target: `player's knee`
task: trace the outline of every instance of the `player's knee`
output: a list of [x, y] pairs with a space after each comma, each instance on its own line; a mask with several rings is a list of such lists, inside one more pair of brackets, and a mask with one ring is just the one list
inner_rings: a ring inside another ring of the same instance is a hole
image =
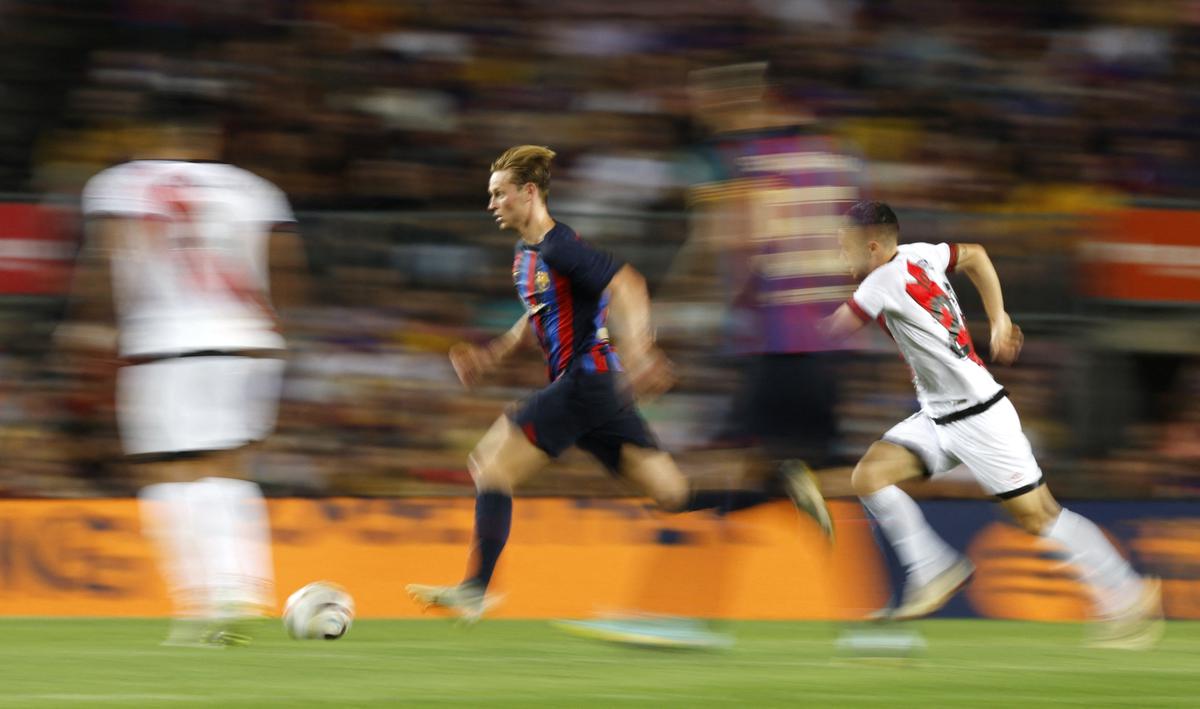
[[861, 496], [870, 495], [887, 486], [887, 482], [882, 469], [878, 466], [860, 461], [855, 467], [851, 476], [851, 483], [856, 495]]
[[468, 467], [477, 490], [506, 491], [511, 490], [512, 482], [502, 466], [481, 463], [480, 456], [474, 452], [468, 458]]
[[665, 512], [676, 513], [685, 510], [690, 490], [685, 480], [680, 479], [667, 482], [656, 487], [652, 492], [656, 505]]

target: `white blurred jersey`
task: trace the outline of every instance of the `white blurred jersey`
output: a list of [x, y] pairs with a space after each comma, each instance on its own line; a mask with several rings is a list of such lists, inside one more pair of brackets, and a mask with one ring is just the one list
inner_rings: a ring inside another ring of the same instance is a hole
[[86, 216], [128, 218], [129, 225], [110, 246], [114, 295], [122, 356], [156, 356], [211, 350], [283, 349], [284, 341], [277, 331], [269, 300], [268, 241], [273, 225], [295, 221], [284, 194], [269, 182], [239, 168], [221, 163], [147, 160], [117, 165], [94, 176], [83, 191], [83, 208]]
[[914, 373], [914, 383], [923, 411], [932, 418], [943, 416], [991, 399], [1001, 390], [976, 353], [955, 295], [946, 274], [953, 271], [957, 258], [957, 245], [915, 243], [900, 245], [894, 258], [870, 273], [857, 288], [848, 305], [863, 320], [881, 319]]

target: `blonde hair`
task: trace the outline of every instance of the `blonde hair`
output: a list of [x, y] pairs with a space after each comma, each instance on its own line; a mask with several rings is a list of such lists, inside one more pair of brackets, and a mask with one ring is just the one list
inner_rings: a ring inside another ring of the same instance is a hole
[[508, 170], [510, 181], [519, 186], [532, 182], [540, 191], [543, 201], [548, 198], [551, 173], [550, 164], [557, 153], [545, 146], [528, 145], [510, 147], [491, 164], [491, 172]]

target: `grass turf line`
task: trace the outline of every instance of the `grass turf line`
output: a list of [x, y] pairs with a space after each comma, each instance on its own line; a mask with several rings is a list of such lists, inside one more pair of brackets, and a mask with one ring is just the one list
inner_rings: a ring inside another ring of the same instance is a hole
[[908, 663], [876, 662], [838, 654], [834, 641], [848, 626], [828, 623], [742, 622], [717, 626], [737, 637], [733, 649], [709, 652], [638, 649], [570, 637], [539, 621], [487, 621], [468, 629], [443, 621], [357, 621], [347, 638], [333, 642], [288, 640], [277, 623], [266, 624], [251, 647], [217, 650], [160, 647], [167, 625], [159, 620], [0, 619], [1, 707], [390, 707], [394, 706], [523, 707], [706, 707], [726, 706], [897, 707], [1194, 707], [1200, 692], [1200, 623], [1171, 622], [1162, 646], [1148, 653], [1084, 649], [1080, 625], [968, 620], [936, 620], [910, 624], [929, 644], [924, 654]]

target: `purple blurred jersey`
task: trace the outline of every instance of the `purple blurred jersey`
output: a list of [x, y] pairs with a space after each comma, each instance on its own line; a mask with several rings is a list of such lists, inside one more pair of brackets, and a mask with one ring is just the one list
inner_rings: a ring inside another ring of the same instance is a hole
[[837, 234], [843, 212], [859, 199], [859, 161], [841, 151], [836, 138], [790, 129], [722, 134], [711, 143], [708, 158], [716, 179], [695, 188], [696, 200], [735, 200], [750, 211], [747, 242], [728, 263], [732, 282], [742, 286], [733, 296], [732, 346], [737, 353], [798, 353], [841, 349], [845, 346], [830, 342], [816, 331], [817, 321], [833, 312], [855, 289], [840, 258]]

